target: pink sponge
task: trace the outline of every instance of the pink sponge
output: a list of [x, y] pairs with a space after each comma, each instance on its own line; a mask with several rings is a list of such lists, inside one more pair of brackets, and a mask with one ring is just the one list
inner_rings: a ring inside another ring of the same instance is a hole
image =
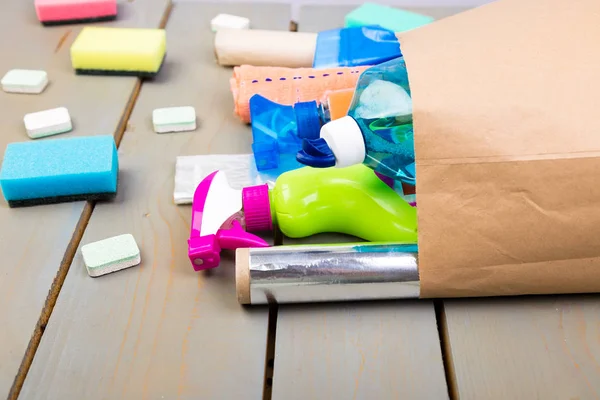
[[35, 6], [38, 19], [45, 25], [53, 25], [73, 23], [91, 22], [111, 20], [117, 17], [117, 4], [116, 0], [35, 0]]

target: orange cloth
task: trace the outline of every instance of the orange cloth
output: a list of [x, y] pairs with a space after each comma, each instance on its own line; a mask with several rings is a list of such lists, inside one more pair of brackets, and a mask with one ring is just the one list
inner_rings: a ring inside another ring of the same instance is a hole
[[283, 105], [292, 105], [298, 102], [311, 101], [313, 100], [319, 102], [326, 91], [330, 90], [351, 89], [355, 88], [358, 78], [368, 66], [356, 67], [346, 67], [319, 69], [307, 68], [259, 67], [245, 65], [234, 68], [233, 76], [230, 80], [230, 87], [233, 95], [235, 106], [235, 113], [246, 123], [250, 122], [249, 99], [255, 94], [259, 94], [270, 100]]
[[331, 120], [335, 120], [347, 115], [350, 106], [352, 101], [355, 90], [354, 88], [350, 89], [347, 89], [331, 91], [327, 91], [324, 96], [322, 102], [326, 101], [328, 107]]

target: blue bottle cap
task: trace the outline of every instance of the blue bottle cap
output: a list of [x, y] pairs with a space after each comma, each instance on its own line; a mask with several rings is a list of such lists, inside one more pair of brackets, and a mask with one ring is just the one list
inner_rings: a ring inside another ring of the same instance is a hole
[[316, 101], [312, 101], [308, 102], [299, 102], [294, 105], [294, 110], [296, 119], [297, 131], [298, 137], [302, 139], [317, 139], [320, 133], [321, 123]]
[[296, 160], [302, 164], [316, 168], [326, 168], [335, 166], [336, 162], [335, 157], [332, 151], [329, 147], [326, 141], [322, 138], [311, 140], [304, 139], [302, 143], [302, 150], [297, 153]]

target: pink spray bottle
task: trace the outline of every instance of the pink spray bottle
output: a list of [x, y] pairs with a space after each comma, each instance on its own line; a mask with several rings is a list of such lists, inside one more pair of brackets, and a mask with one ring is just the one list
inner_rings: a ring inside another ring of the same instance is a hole
[[[224, 249], [234, 250], [238, 248], [261, 247], [271, 246], [263, 239], [247, 232], [243, 209], [244, 198], [244, 191], [230, 188], [224, 171], [216, 171], [205, 178], [196, 189], [193, 200], [190, 238], [188, 242], [188, 255], [195, 271], [203, 270], [218, 267], [220, 260], [220, 252]], [[264, 190], [269, 190], [265, 184]]]

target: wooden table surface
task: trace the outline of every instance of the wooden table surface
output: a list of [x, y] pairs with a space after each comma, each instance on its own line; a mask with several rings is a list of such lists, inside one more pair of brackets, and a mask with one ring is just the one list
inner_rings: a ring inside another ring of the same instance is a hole
[[[75, 76], [70, 65], [69, 48], [82, 25], [44, 28], [37, 22], [31, 1], [5, 0], [0, 18], [0, 28], [8, 40], [2, 42], [1, 74], [12, 68], [46, 69], [51, 83], [42, 95], [17, 95], [0, 92], [2, 148], [11, 142], [28, 140], [22, 125], [23, 114], [64, 105], [71, 111], [75, 130], [63, 136], [114, 134], [119, 147], [120, 185], [117, 199], [108, 203], [79, 202], [10, 210], [3, 199], [0, 205], [0, 251], [5, 255], [0, 269], [0, 398], [41, 399], [398, 399], [592, 399], [600, 397], [600, 297], [595, 295], [473, 300], [346, 303], [244, 308], [238, 305], [235, 294], [232, 255], [226, 255], [221, 267], [209, 274], [193, 272], [186, 257], [191, 207], [172, 204], [175, 157], [181, 155], [249, 153], [251, 131], [233, 115], [233, 103], [228, 84], [232, 71], [215, 64], [209, 20], [220, 12], [248, 16], [255, 28], [288, 30], [292, 9], [285, 4], [177, 3], [172, 6], [167, 0], [129, 0], [119, 4], [119, 20], [102, 25], [128, 27], [167, 27], [168, 57], [158, 79], [142, 82], [134, 78]], [[78, 248], [86, 243], [122, 233], [134, 234], [142, 253], [142, 265], [94, 280], [87, 275]], [[154, 108], [192, 104], [197, 110], [199, 127], [195, 132], [156, 135], [152, 130], [151, 113]], [[349, 6], [305, 6], [300, 9], [298, 30], [315, 32], [340, 26]], [[422, 8], [416, 10], [441, 19], [462, 9]], [[320, 235], [309, 241], [332, 241], [345, 239]]]

